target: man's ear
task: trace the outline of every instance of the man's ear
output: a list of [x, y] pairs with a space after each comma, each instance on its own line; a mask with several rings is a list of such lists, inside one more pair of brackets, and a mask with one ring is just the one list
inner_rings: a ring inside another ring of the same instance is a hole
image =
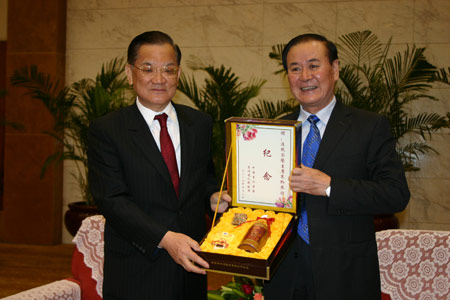
[[335, 59], [332, 64], [332, 66], [334, 73], [334, 78], [336, 82], [339, 78], [339, 60], [337, 59]]
[[132, 68], [131, 65], [127, 64], [126, 63], [125, 70], [125, 71], [128, 81], [130, 85], [133, 85], [133, 76], [131, 68]]
[[182, 69], [180, 65], [178, 68], [177, 77], [177, 81], [178, 81], [181, 75], [182, 71]]

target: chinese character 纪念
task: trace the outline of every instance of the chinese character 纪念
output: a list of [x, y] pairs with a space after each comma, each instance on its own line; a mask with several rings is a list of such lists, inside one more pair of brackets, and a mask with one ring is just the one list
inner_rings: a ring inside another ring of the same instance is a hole
[[272, 157], [271, 154], [271, 150], [265, 149], [263, 151], [263, 156], [266, 157]]
[[267, 172], [266, 172], [263, 177], [265, 179], [263, 180], [269, 181], [270, 180], [272, 176]]

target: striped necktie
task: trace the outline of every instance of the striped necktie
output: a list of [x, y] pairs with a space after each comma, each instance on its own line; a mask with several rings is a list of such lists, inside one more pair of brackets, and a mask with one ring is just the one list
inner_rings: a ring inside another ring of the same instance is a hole
[[177, 164], [174, 147], [167, 128], [167, 118], [168, 118], [167, 114], [163, 113], [164, 114], [156, 115], [154, 119], [159, 121], [161, 127], [160, 136], [160, 141], [161, 153], [163, 157], [169, 171], [174, 188], [176, 192], [177, 196], [179, 196], [179, 176]]
[[[320, 144], [321, 140], [320, 132], [316, 124], [320, 119], [315, 115], [310, 115], [307, 120], [310, 124], [310, 130], [305, 140], [303, 148], [302, 162], [303, 166], [312, 167]], [[299, 223], [298, 228], [298, 233], [303, 240], [309, 245], [309, 239], [308, 222], [306, 208], [304, 201], [302, 204]]]

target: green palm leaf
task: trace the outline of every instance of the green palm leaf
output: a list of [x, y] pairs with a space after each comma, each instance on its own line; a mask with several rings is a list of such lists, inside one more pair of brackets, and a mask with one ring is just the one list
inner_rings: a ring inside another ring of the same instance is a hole
[[58, 81], [53, 82], [50, 76], [39, 71], [36, 66], [25, 67], [15, 71], [11, 78], [11, 84], [26, 88], [26, 93], [43, 103], [54, 118], [55, 124], [52, 131], [43, 131], [63, 147], [48, 156], [43, 165], [41, 176], [43, 176], [50, 165], [54, 163], [60, 163], [65, 160], [73, 160], [76, 167], [72, 174], [79, 184], [83, 197], [89, 204], [93, 204], [87, 180], [87, 130], [91, 121], [119, 108], [129, 104], [134, 95], [130, 95], [130, 88], [124, 73], [125, 59], [115, 58], [102, 66], [101, 70], [94, 79], [84, 78], [66, 87], [60, 87]]
[[450, 85], [450, 67], [446, 68], [448, 69], [442, 68], [435, 72], [435, 73], [433, 76], [433, 77], [432, 81], [436, 81], [444, 83], [448, 85]]
[[29, 67], [24, 67], [15, 71], [10, 79], [12, 85], [24, 87], [27, 90], [25, 94], [31, 96], [32, 98], [40, 100], [46, 107], [55, 120], [54, 130], [60, 130], [65, 127], [65, 119], [69, 112], [76, 98], [68, 95], [69, 87], [64, 87], [61, 88], [58, 81], [54, 83], [49, 75], [39, 72], [36, 65], [33, 65]]
[[[381, 46], [382, 45], [377, 36], [370, 31], [366, 30], [361, 32], [360, 31], [351, 33], [343, 36], [339, 38], [340, 43], [338, 45], [340, 55], [344, 61], [349, 64], [359, 67], [363, 65], [373, 65], [378, 63], [384, 52], [382, 51]], [[389, 40], [388, 45], [391, 44]]]
[[266, 118], [273, 119], [278, 118], [283, 115], [287, 113], [292, 112], [298, 108], [298, 102], [293, 98], [281, 101], [273, 102], [269, 100], [261, 100], [249, 109], [247, 111], [246, 115], [255, 118]]
[[277, 61], [280, 68], [280, 69], [274, 72], [274, 74], [278, 74], [282, 73], [285, 74], [285, 71], [282, 62], [282, 53], [285, 46], [285, 44], [279, 44], [272, 46], [272, 51], [269, 53], [269, 57]]

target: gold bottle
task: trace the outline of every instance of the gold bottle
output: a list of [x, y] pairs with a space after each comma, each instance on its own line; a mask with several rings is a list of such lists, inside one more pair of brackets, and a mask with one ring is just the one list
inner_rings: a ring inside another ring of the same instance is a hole
[[263, 248], [269, 236], [269, 228], [266, 219], [262, 218], [257, 220], [247, 232], [244, 238], [238, 247], [239, 248], [246, 251], [251, 253], [258, 252]]

